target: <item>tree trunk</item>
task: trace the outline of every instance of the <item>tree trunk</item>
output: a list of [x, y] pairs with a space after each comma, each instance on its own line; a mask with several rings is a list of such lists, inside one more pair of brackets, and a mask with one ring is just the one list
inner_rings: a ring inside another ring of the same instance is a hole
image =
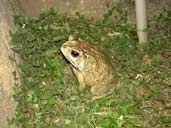
[[9, 31], [12, 27], [12, 20], [13, 12], [10, 7], [10, 4], [8, 0], [0, 0], [0, 128], [5, 128], [7, 124], [7, 120], [14, 112], [16, 104], [12, 98], [12, 87], [13, 87], [15, 82], [13, 73], [15, 72], [16, 67], [12, 61], [11, 62], [10, 56], [12, 56], [12, 51], [9, 44], [10, 40]]

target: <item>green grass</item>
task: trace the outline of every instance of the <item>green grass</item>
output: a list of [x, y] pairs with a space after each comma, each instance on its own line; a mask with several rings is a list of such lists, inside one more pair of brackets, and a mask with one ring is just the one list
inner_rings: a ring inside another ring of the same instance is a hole
[[[117, 6], [109, 7], [109, 11], [105, 14], [103, 19], [100, 20], [90, 19], [77, 13], [75, 18], [71, 18], [65, 14], [61, 14], [53, 9], [43, 13], [38, 17], [31, 18], [18, 16], [15, 17], [16, 31], [12, 35], [12, 42], [15, 51], [20, 57], [19, 69], [21, 84], [14, 87], [14, 99], [18, 103], [14, 117], [9, 120], [9, 128], [12, 124], [19, 128], [104, 128], [138, 128], [167, 127], [171, 126], [171, 106], [170, 102], [171, 78], [171, 34], [171, 12], [165, 10], [160, 16], [151, 19], [149, 27], [150, 38], [148, 43], [140, 50], [136, 34], [136, 28], [127, 22], [126, 14], [119, 3]], [[71, 71], [68, 64], [64, 59], [59, 49], [62, 43], [64, 43], [70, 34], [76, 34], [81, 38], [92, 43], [98, 42], [99, 46], [104, 52], [108, 54], [112, 62], [115, 66], [116, 78], [118, 82], [116, 88], [111, 97], [106, 97], [91, 103], [91, 95], [89, 91], [81, 92], [78, 91], [78, 83]], [[112, 17], [113, 10], [121, 15], [114, 23]]]

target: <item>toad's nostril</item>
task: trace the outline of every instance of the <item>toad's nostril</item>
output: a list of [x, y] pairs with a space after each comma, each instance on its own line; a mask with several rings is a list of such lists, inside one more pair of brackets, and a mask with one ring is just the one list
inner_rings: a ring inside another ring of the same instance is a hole
[[67, 45], [63, 45], [62, 48], [67, 48]]

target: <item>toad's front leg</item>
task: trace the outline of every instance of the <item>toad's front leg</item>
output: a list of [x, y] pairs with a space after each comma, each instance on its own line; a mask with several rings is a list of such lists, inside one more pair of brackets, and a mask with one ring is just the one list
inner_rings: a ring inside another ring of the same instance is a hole
[[85, 89], [86, 88], [86, 84], [84, 78], [82, 74], [79, 70], [75, 69], [76, 68], [72, 66], [73, 71], [75, 75], [76, 76], [79, 83], [79, 90], [81, 91]]

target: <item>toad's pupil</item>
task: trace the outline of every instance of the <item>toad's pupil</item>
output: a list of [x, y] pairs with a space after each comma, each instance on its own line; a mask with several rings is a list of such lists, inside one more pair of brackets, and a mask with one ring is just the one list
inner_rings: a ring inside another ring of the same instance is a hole
[[76, 51], [72, 50], [71, 53], [72, 56], [74, 57], [78, 57], [79, 55], [80, 54]]

